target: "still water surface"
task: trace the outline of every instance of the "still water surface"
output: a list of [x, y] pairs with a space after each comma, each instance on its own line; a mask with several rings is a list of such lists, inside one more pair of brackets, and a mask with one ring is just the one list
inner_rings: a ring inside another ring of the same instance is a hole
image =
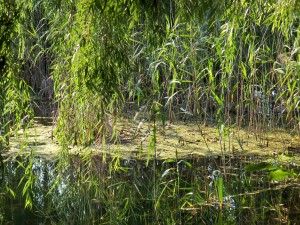
[[[75, 156], [63, 157], [59, 160], [52, 162], [36, 157], [32, 159], [23, 157], [4, 159], [1, 165], [0, 214], [0, 224], [165, 224], [300, 224], [300, 188], [299, 179], [293, 179], [271, 182], [268, 176], [269, 171], [249, 172], [244, 171], [245, 165], [263, 161], [257, 156], [230, 157], [193, 157], [183, 160], [176, 159], [160, 160], [154, 160], [147, 163], [145, 160], [109, 158], [88, 155], [83, 157]], [[299, 174], [299, 167], [289, 165], [288, 169]]]

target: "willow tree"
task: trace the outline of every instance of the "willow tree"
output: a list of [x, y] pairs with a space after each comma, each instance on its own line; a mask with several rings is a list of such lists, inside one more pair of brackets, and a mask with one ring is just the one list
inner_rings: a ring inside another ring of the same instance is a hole
[[22, 20], [22, 6], [15, 1], [0, 1], [0, 119], [1, 137], [0, 142], [2, 146], [4, 139], [7, 145], [9, 142], [9, 137], [17, 133], [13, 132], [18, 130], [22, 124], [23, 120], [32, 116], [32, 111], [30, 105], [30, 99], [29, 88], [25, 81], [21, 78], [23, 61], [23, 44], [21, 35], [20, 24]]
[[[150, 112], [154, 103], [160, 106], [159, 110], [172, 122], [179, 117], [193, 117], [199, 122], [212, 121], [217, 124], [257, 126], [275, 124], [280, 121], [283, 125], [288, 124], [293, 128], [299, 121], [299, 6], [296, 0], [264, 1], [207, 1], [168, 0], [152, 1], [134, 0], [115, 1], [103, 0], [47, 1], [35, 0], [27, 1], [17, 0], [15, 4], [21, 15], [13, 14], [15, 29], [8, 29], [18, 35], [14, 37], [14, 45], [10, 45], [13, 51], [6, 50], [6, 54], [11, 54], [10, 59], [17, 58], [17, 62], [25, 61], [24, 65], [28, 65], [28, 60], [40, 65], [49, 65], [43, 74], [37, 72], [35, 76], [44, 76], [54, 84], [55, 101], [58, 105], [56, 134], [62, 143], [87, 144], [103, 141], [113, 133], [113, 122], [117, 113], [126, 107], [126, 101], [133, 101], [138, 106], [143, 105]], [[3, 18], [10, 15], [7, 3], [2, 3]], [[14, 78], [21, 82], [20, 70], [15, 70]], [[270, 96], [275, 90], [280, 93], [271, 100]], [[38, 70], [40, 66], [36, 65], [25, 71]], [[2, 80], [2, 86], [15, 84]], [[8, 92], [2, 93], [3, 99], [9, 96]]]
[[[59, 2], [58, 10], [53, 10], [54, 5], [43, 3], [48, 11], [47, 18], [51, 18], [50, 23], [49, 38], [52, 43], [51, 50], [54, 59], [52, 66], [56, 97], [59, 104], [59, 116], [57, 134], [67, 143], [72, 142], [76, 144], [88, 144], [95, 140], [102, 140], [106, 136], [111, 125], [107, 123], [109, 117], [114, 116], [116, 111], [121, 111], [125, 99], [131, 96], [134, 100], [138, 96], [133, 91], [137, 79], [155, 59], [150, 57], [165, 41], [168, 34], [167, 27], [176, 26], [177, 14], [184, 20], [188, 21], [195, 17], [211, 16], [209, 9], [213, 10], [217, 6], [208, 6], [207, 1], [196, 1], [192, 3], [188, 1], [99, 1], [83, 0], [70, 3]], [[147, 74], [145, 79], [138, 88], [145, 89], [143, 103], [150, 101], [160, 101], [163, 97], [159, 90], [161, 85], [156, 83], [167, 78], [169, 74], [158, 74], [156, 79], [152, 74]], [[193, 8], [198, 10], [193, 10], [192, 14], [187, 11]]]

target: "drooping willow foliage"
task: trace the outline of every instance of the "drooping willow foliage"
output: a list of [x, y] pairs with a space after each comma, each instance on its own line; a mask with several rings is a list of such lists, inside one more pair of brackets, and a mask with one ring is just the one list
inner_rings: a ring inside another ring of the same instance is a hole
[[[57, 127], [56, 134], [63, 143], [89, 144], [96, 140], [100, 140], [111, 131], [110, 119], [116, 117], [117, 112], [122, 113], [128, 108], [127, 102], [134, 102], [136, 106], [145, 106], [150, 113], [154, 102], [160, 105], [160, 110], [171, 122], [189, 117], [200, 123], [212, 122], [219, 124], [260, 127], [280, 125], [295, 128], [299, 122], [300, 56], [299, 48], [300, 42], [300, 7], [296, 0], [241, 1], [200, 1], [172, 0], [148, 1], [136, 0], [112, 1], [104, 0], [46, 1], [36, 0], [26, 1], [18, 0], [14, 12], [19, 12], [21, 16], [13, 15], [15, 26], [20, 28], [11, 45], [11, 58], [17, 58], [19, 69], [13, 77], [20, 82], [23, 77], [36, 93], [43, 93], [57, 103]], [[1, 0], [2, 8], [8, 4]], [[2, 98], [9, 98], [5, 91]], [[1, 80], [1, 87], [5, 87], [5, 82]], [[19, 87], [19, 91], [27, 90]], [[3, 15], [8, 15], [9, 9]], [[10, 32], [16, 31], [10, 27]]]
[[0, 1], [0, 126], [1, 130], [0, 143], [1, 148], [6, 141], [5, 145], [9, 144], [9, 140], [10, 136], [15, 135], [13, 131], [21, 128], [21, 124], [26, 129], [26, 124], [23, 124], [23, 120], [32, 116], [32, 111], [30, 105], [29, 87], [20, 76], [23, 72], [22, 68], [24, 61], [23, 49], [24, 47], [24, 40], [22, 36], [19, 35], [22, 34], [20, 25], [22, 20], [22, 7], [14, 1]]

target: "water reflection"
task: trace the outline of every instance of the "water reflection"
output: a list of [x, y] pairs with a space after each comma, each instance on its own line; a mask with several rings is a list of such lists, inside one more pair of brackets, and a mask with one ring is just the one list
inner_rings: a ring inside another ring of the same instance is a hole
[[[165, 160], [154, 160], [146, 167], [146, 161], [133, 159], [129, 160], [114, 158], [104, 160], [101, 156], [87, 155], [83, 157], [76, 156], [64, 157], [54, 162], [50, 162], [38, 157], [32, 158], [17, 158], [4, 160], [1, 173], [0, 218], [1, 224], [286, 224], [299, 224], [300, 218], [300, 187], [298, 179], [292, 179], [279, 182], [270, 182], [266, 172], [245, 172], [243, 168], [250, 162], [261, 161], [258, 157], [253, 156], [243, 157], [194, 157], [184, 160], [169, 159]], [[299, 172], [299, 168], [293, 167], [294, 171]]]

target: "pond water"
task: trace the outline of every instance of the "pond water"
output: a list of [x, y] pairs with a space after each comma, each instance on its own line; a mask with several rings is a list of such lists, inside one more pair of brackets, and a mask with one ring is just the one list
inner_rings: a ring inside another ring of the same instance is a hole
[[[84, 155], [86, 156], [65, 156], [55, 161], [48, 161], [38, 157], [20, 157], [3, 159], [1, 164], [0, 215], [0, 224], [300, 224], [300, 188], [299, 179], [286, 179], [281, 181], [271, 182], [268, 171], [249, 172], [244, 170], [245, 165], [261, 162], [263, 160], [256, 156], [230, 157], [193, 157], [183, 160], [177, 159], [155, 160], [149, 161], [133, 159], [107, 158], [100, 156]], [[299, 175], [299, 167], [289, 164], [287, 169]]]

